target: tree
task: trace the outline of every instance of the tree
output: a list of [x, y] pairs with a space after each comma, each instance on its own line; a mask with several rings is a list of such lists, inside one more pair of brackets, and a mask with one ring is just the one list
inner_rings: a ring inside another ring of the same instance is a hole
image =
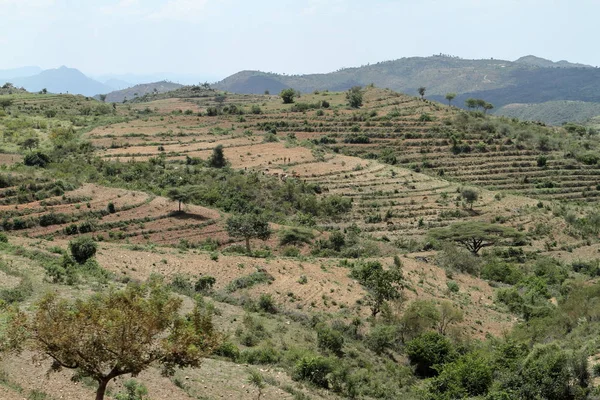
[[456, 223], [447, 227], [430, 229], [429, 234], [430, 238], [435, 240], [456, 242], [464, 247], [476, 256], [482, 248], [487, 247], [510, 240], [515, 241], [521, 238], [521, 234], [511, 227], [506, 227], [499, 225], [475, 221], [473, 222], [462, 222]]
[[385, 271], [380, 262], [364, 262], [353, 269], [351, 276], [359, 281], [363, 285], [367, 292], [367, 303], [371, 309], [371, 315], [374, 317], [381, 311], [383, 304], [387, 301], [398, 299], [402, 297], [403, 281], [403, 274], [400, 266], [395, 265]]
[[447, 93], [445, 97], [446, 99], [447, 101], [448, 99], [449, 106], [451, 105], [451, 101], [456, 97], [456, 93]]
[[488, 113], [486, 112], [488, 111], [494, 108], [494, 107], [491, 103], [485, 102], [484, 106], [483, 104], [484, 113]]
[[227, 221], [227, 231], [230, 236], [236, 238], [241, 238], [245, 239], [247, 252], [251, 253], [250, 242], [251, 237], [263, 240], [267, 240], [271, 235], [271, 231], [268, 223], [264, 217], [254, 214], [238, 214], [230, 217]]
[[281, 91], [280, 96], [282, 99], [284, 104], [289, 104], [294, 103], [294, 97], [296, 96], [296, 92], [293, 88], [289, 88]]
[[466, 188], [461, 191], [461, 196], [466, 203], [470, 204], [470, 209], [474, 208], [473, 207], [473, 203], [478, 200], [478, 193], [475, 189]]
[[419, 87], [418, 90], [419, 95], [420, 95], [422, 100], [424, 99], [425, 91], [426, 93], [426, 88], [424, 87]]
[[33, 148], [37, 148], [39, 145], [40, 140], [38, 136], [36, 135], [32, 135], [22, 140], [24, 141], [20, 142], [20, 147], [23, 149], [27, 149], [31, 152]]
[[99, 97], [100, 101], [105, 102], [107, 97], [107, 95], [105, 94], [100, 94]]
[[172, 375], [176, 367], [198, 367], [203, 359], [219, 345], [219, 335], [213, 328], [210, 315], [202, 311], [198, 305], [186, 316], [178, 314], [183, 300], [171, 295], [159, 279], [155, 279], [144, 285], [131, 284], [122, 290], [111, 290], [93, 295], [86, 299], [71, 300], [60, 299], [56, 293], [49, 293], [40, 300], [32, 317], [18, 310], [11, 319], [9, 332], [12, 336], [13, 350], [20, 351], [28, 348], [54, 359], [53, 370], [65, 368], [74, 369], [81, 375], [94, 379], [98, 384], [95, 400], [103, 400], [108, 382], [116, 377], [127, 374], [135, 376], [153, 364], [162, 365], [164, 375]]
[[448, 327], [452, 324], [464, 321], [463, 320], [463, 314], [461, 310], [448, 301], [444, 301], [438, 306], [439, 315], [439, 319], [437, 323], [438, 327], [438, 333], [445, 335]]
[[469, 109], [473, 109], [477, 107], [477, 100], [473, 98], [467, 98], [469, 99], [465, 100], [465, 106]]
[[185, 186], [181, 187], [175, 187], [168, 190], [167, 195], [171, 201], [178, 201], [178, 211], [181, 212], [181, 207], [182, 203], [187, 203], [191, 200], [198, 194], [199, 190], [198, 186]]
[[363, 94], [360, 86], [355, 86], [348, 90], [346, 94], [346, 98], [350, 107], [354, 108], [358, 108], [363, 105]]
[[87, 260], [95, 255], [97, 250], [97, 244], [92, 238], [88, 237], [81, 237], [69, 242], [69, 248], [74, 259], [80, 264], [84, 264]]
[[439, 371], [435, 367], [453, 360], [456, 354], [454, 347], [448, 338], [436, 332], [427, 332], [406, 343], [405, 350], [411, 364], [415, 366], [415, 374], [422, 377], [430, 377], [438, 375]]
[[216, 168], [222, 168], [226, 166], [227, 165], [227, 161], [224, 155], [223, 146], [221, 145], [217, 145], [213, 150], [213, 152], [208, 162], [211, 167]]

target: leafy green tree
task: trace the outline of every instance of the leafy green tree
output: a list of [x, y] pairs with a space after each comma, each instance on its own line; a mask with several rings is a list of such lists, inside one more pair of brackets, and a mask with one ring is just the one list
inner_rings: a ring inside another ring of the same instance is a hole
[[379, 314], [385, 302], [401, 298], [403, 286], [403, 274], [401, 268], [395, 265], [385, 271], [380, 262], [374, 262], [365, 262], [354, 267], [351, 276], [357, 279], [363, 285], [367, 292], [367, 303], [370, 307], [372, 316], [374, 317]]
[[437, 323], [438, 329], [438, 333], [445, 335], [449, 326], [456, 323], [463, 321], [463, 313], [459, 308], [455, 306], [449, 301], [442, 301], [438, 307], [439, 315], [439, 319]]
[[226, 166], [227, 164], [227, 160], [224, 155], [223, 146], [219, 144], [213, 150], [213, 152], [211, 156], [208, 161], [209, 166], [213, 167], [214, 168], [222, 168]]
[[363, 97], [362, 88], [359, 86], [354, 86], [346, 92], [346, 100], [347, 100], [350, 107], [354, 108], [358, 108], [362, 106], [363, 104]]
[[479, 196], [479, 194], [475, 189], [467, 188], [466, 188], [461, 191], [461, 196], [466, 203], [470, 205], [470, 209], [474, 208], [473, 207], [473, 203], [477, 201]]
[[455, 361], [445, 364], [440, 374], [429, 383], [427, 399], [460, 399], [486, 395], [493, 381], [493, 365], [489, 357], [482, 353], [468, 353]]
[[511, 227], [505, 227], [500, 225], [474, 221], [475, 222], [460, 222], [444, 228], [434, 228], [429, 231], [429, 237], [435, 240], [456, 242], [468, 250], [476, 256], [482, 248], [491, 246], [501, 243], [506, 243], [510, 240], [514, 241], [521, 238], [521, 234]]
[[456, 352], [453, 345], [448, 338], [436, 332], [427, 332], [406, 343], [405, 350], [411, 364], [415, 366], [415, 372], [418, 376], [425, 377], [435, 376], [439, 373], [436, 367], [453, 360], [456, 356]]
[[485, 102], [484, 106], [483, 104], [484, 113], [488, 113], [486, 112], [488, 111], [494, 108], [494, 107], [491, 103]]
[[282, 99], [284, 104], [289, 104], [294, 103], [294, 97], [296, 96], [296, 92], [293, 88], [289, 88], [281, 91], [280, 96]]
[[434, 330], [440, 321], [440, 314], [434, 303], [432, 301], [422, 300], [414, 300], [409, 305], [400, 319], [400, 327], [403, 338], [413, 338], [424, 333], [425, 332]]
[[176, 187], [169, 189], [167, 193], [167, 197], [173, 201], [178, 201], [178, 211], [181, 212], [182, 203], [188, 203], [199, 194], [200, 190], [199, 186], [183, 186], [181, 187]]
[[19, 144], [22, 149], [26, 149], [30, 151], [31, 151], [39, 146], [40, 140], [38, 136], [36, 135], [32, 135], [27, 137], [22, 141]]
[[477, 107], [477, 100], [473, 98], [469, 98], [465, 100], [465, 106], [469, 109], [473, 109]]
[[107, 97], [107, 95], [105, 94], [100, 94], [99, 97], [100, 101], [105, 102]]
[[452, 100], [456, 97], [456, 93], [447, 93], [445, 96], [446, 100], [448, 100], [449, 107], [451, 104]]
[[419, 87], [418, 90], [419, 95], [420, 95], [422, 100], [424, 99], [425, 91], [426, 93], [426, 88], [424, 87]]
[[247, 252], [251, 254], [250, 241], [251, 237], [263, 240], [267, 240], [271, 236], [272, 232], [266, 219], [262, 216], [254, 214], [238, 214], [230, 217], [227, 221], [227, 231], [230, 236], [236, 238], [241, 238], [245, 239]]
[[49, 293], [40, 300], [32, 317], [18, 310], [12, 318], [9, 333], [13, 335], [13, 350], [21, 351], [27, 348], [53, 359], [55, 371], [64, 368], [75, 369], [80, 375], [92, 378], [97, 382], [96, 400], [103, 400], [108, 382], [119, 376], [129, 374], [135, 376], [153, 364], [162, 365], [164, 374], [172, 375], [176, 367], [199, 367], [201, 360], [218, 347], [220, 338], [213, 328], [210, 315], [203, 312], [198, 305], [185, 317], [179, 314], [182, 303], [181, 298], [173, 297], [159, 279], [143, 285], [130, 284], [123, 290], [111, 290], [93, 295], [87, 299], [69, 300], [59, 298], [56, 293]]

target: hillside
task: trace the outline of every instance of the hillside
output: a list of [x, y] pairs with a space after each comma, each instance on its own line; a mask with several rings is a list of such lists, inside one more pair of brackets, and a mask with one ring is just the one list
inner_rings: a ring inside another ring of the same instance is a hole
[[[184, 86], [182, 85], [166, 81], [143, 84], [139, 84], [128, 88], [107, 93], [105, 100], [107, 102], [122, 102], [125, 100], [131, 100], [137, 97], [149, 94], [157, 94], [175, 90]], [[99, 99], [100, 94], [96, 94], [95, 98]]]
[[418, 87], [426, 87], [426, 97], [443, 103], [446, 92], [459, 94], [453, 104], [462, 107], [467, 98], [482, 98], [491, 103], [498, 109], [505, 105], [515, 103], [537, 103], [562, 100], [593, 102], [600, 102], [600, 70], [580, 64], [569, 63], [565, 61], [554, 62], [533, 56], [523, 57], [514, 62], [502, 60], [468, 60], [445, 56], [404, 58], [355, 68], [347, 68], [325, 74], [295, 75], [290, 76], [256, 71], [243, 71], [233, 75], [214, 85], [215, 88], [236, 93], [261, 93], [268, 91], [273, 94], [277, 94], [284, 88], [290, 87], [305, 93], [309, 93], [318, 90], [345, 90], [355, 85], [362, 86], [373, 84], [378, 87], [386, 88], [416, 96]]
[[495, 114], [502, 115], [513, 118], [518, 118], [522, 120], [535, 121], [543, 121], [546, 123], [559, 126], [570, 122], [582, 124], [590, 123], [596, 117], [600, 116], [600, 103], [573, 101], [551, 101], [537, 104], [508, 104], [495, 111]]
[[14, 78], [10, 80], [15, 86], [22, 87], [31, 92], [38, 92], [45, 88], [52, 93], [66, 93], [81, 94], [87, 96], [92, 96], [99, 93], [104, 93], [112, 90], [107, 86], [86, 76], [77, 69], [69, 68], [62, 66], [61, 68], [45, 70], [36, 75]]
[[[162, 93], [150, 93], [127, 102], [109, 105], [83, 96], [21, 93], [3, 97], [11, 100], [0, 115], [4, 141], [0, 150], [0, 302], [14, 305], [29, 319], [45, 305], [40, 300], [48, 291], [71, 301], [161, 282], [189, 313], [194, 307], [221, 334], [219, 346], [196, 368], [183, 368], [167, 378], [155, 364], [134, 377], [134, 387], [146, 387], [149, 398], [181, 400], [231, 398], [314, 399], [571, 398], [592, 399], [600, 390], [600, 382], [594, 376], [600, 357], [597, 314], [600, 238], [600, 147], [592, 131], [580, 126], [553, 127], [465, 110], [376, 87], [364, 88], [360, 108], [349, 107], [345, 92], [324, 91], [297, 96], [292, 104], [283, 104], [280, 96], [221, 93], [197, 85]], [[0, 362], [0, 397], [9, 399], [36, 398], [93, 399], [97, 384], [80, 369], [48, 372], [52, 364], [25, 341], [26, 349], [20, 355], [5, 351]], [[261, 219], [270, 234], [241, 236], [234, 223], [249, 215]], [[0, 351], [15, 345], [4, 337], [14, 335], [11, 308], [0, 306]], [[74, 242], [90, 237], [96, 253], [83, 262], [75, 261]], [[130, 375], [110, 380], [106, 399], [124, 398]], [[125, 342], [130, 321], [124, 321], [116, 342]], [[175, 356], [194, 346], [173, 349]], [[481, 248], [466, 247], [482, 238]], [[120, 314], [114, 307], [107, 318]]]

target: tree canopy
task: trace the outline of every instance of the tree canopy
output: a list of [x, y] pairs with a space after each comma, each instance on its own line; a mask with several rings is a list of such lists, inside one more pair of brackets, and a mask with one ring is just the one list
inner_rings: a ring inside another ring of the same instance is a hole
[[346, 92], [346, 98], [350, 107], [354, 108], [358, 108], [362, 106], [363, 102], [363, 94], [360, 86], [354, 86]]
[[8, 333], [12, 338], [13, 350], [19, 351], [29, 348], [53, 359], [55, 371], [64, 368], [75, 369], [80, 374], [94, 379], [98, 384], [95, 400], [103, 400], [108, 382], [118, 376], [128, 374], [135, 376], [153, 364], [162, 365], [164, 374], [171, 375], [177, 367], [198, 367], [203, 359], [219, 345], [220, 336], [213, 328], [211, 316], [197, 306], [186, 316], [179, 315], [182, 300], [172, 296], [160, 280], [153, 280], [146, 285], [131, 284], [122, 290], [112, 289], [104, 293], [97, 293], [86, 299], [69, 300], [61, 299], [54, 293], [48, 294], [38, 302], [36, 310], [31, 318], [19, 310], [13, 315]]
[[280, 96], [282, 99], [284, 104], [289, 104], [294, 103], [294, 97], [296, 96], [296, 92], [293, 88], [289, 88], [281, 91]]
[[227, 221], [227, 231], [229, 235], [235, 238], [241, 238], [245, 239], [247, 252], [250, 253], [251, 250], [250, 245], [250, 239], [255, 238], [263, 240], [267, 240], [271, 235], [271, 231], [267, 220], [262, 216], [255, 214], [238, 214], [230, 217]]
[[429, 232], [430, 237], [435, 240], [456, 242], [466, 248], [472, 253], [476, 255], [483, 247], [487, 247], [511, 240], [519, 239], [522, 235], [513, 228], [482, 222], [459, 222], [447, 227], [431, 229]]
[[173, 201], [178, 201], [178, 211], [181, 212], [181, 207], [182, 203], [187, 203], [191, 201], [200, 191], [200, 187], [196, 186], [188, 185], [189, 186], [176, 187], [170, 188], [167, 193], [167, 196]]

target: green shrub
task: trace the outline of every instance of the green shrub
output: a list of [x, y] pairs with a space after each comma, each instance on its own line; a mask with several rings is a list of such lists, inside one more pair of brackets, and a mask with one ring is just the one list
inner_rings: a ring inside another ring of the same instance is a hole
[[366, 338], [365, 343], [368, 348], [377, 354], [380, 355], [387, 351], [395, 348], [398, 334], [396, 326], [380, 324], [372, 328]]
[[41, 168], [45, 168], [51, 161], [49, 156], [42, 152], [38, 151], [27, 154], [24, 158], [24, 164], [28, 166], [37, 166]]
[[285, 245], [289, 244], [300, 245], [306, 243], [310, 243], [314, 239], [314, 235], [311, 231], [307, 229], [297, 228], [294, 227], [280, 231], [279, 235], [280, 241], [280, 245]]
[[522, 277], [522, 273], [517, 267], [512, 264], [496, 260], [485, 264], [481, 270], [481, 277], [485, 279], [494, 281], [501, 282], [513, 285], [517, 283]]
[[92, 238], [88, 237], [81, 237], [69, 242], [69, 248], [73, 257], [79, 264], [83, 264], [90, 258], [94, 256], [97, 250], [97, 244]]
[[272, 345], [265, 345], [265, 346], [254, 349], [245, 350], [241, 353], [240, 358], [244, 362], [255, 365], [258, 364], [274, 364], [278, 362], [281, 358], [281, 356]]
[[327, 389], [329, 386], [329, 380], [328, 375], [334, 371], [332, 360], [319, 356], [305, 356], [297, 362], [294, 368], [293, 377], [294, 380], [300, 380], [309, 382], [319, 387]]
[[327, 351], [337, 355], [341, 355], [344, 343], [344, 339], [342, 335], [339, 331], [332, 329], [328, 327], [323, 327], [317, 330], [317, 340], [319, 349], [323, 351]]
[[435, 376], [439, 373], [436, 367], [453, 360], [455, 356], [455, 351], [454, 347], [448, 338], [436, 332], [427, 332], [406, 343], [405, 351], [411, 363], [415, 368], [415, 372], [418, 376], [427, 377]]
[[143, 384], [139, 383], [132, 379], [128, 379], [130, 380], [125, 381], [124, 385], [125, 391], [117, 394], [115, 397], [116, 400], [143, 400], [147, 399], [146, 395], [148, 394], [148, 390]]
[[459, 286], [456, 282], [452, 280], [448, 280], [446, 283], [448, 288], [450, 291], [451, 292], [455, 293], [459, 292]]
[[266, 272], [261, 270], [246, 276], [242, 276], [235, 279], [228, 284], [226, 288], [228, 292], [233, 292], [237, 290], [251, 287], [257, 285], [257, 284], [268, 283], [274, 280], [274, 277]]
[[77, 225], [75, 224], [70, 224], [64, 228], [64, 233], [67, 235], [75, 235], [79, 233], [79, 230]]
[[111, 214], [116, 212], [116, 210], [115, 205], [111, 202], [109, 202], [107, 206], [107, 209], [110, 214], [111, 212]]
[[428, 389], [431, 399], [457, 399], [470, 398], [484, 395], [488, 392], [493, 380], [493, 366], [488, 358], [476, 353], [470, 353], [455, 361], [444, 365], [442, 372], [430, 382]]
[[277, 313], [277, 308], [271, 294], [261, 294], [260, 299], [259, 297], [258, 305], [259, 309], [267, 313], [273, 314]]
[[215, 351], [216, 355], [228, 358], [233, 361], [237, 361], [240, 357], [240, 351], [238, 347], [234, 344], [228, 341], [224, 341]]
[[8, 237], [4, 232], [0, 232], [0, 243], [8, 243]]
[[194, 288], [196, 292], [203, 292], [210, 291], [215, 283], [216, 283], [216, 279], [214, 277], [207, 275], [203, 275], [205, 276], [200, 276], [198, 280], [196, 282]]
[[45, 214], [41, 216], [40, 216], [39, 220], [40, 226], [44, 227], [53, 225], [62, 224], [68, 222], [70, 218], [66, 214], [56, 213], [50, 212], [52, 213]]

